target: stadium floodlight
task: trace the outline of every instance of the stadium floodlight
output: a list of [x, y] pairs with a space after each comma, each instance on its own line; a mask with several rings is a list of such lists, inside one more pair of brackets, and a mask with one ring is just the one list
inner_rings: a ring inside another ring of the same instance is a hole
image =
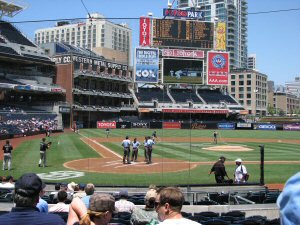
[[153, 13], [152, 12], [148, 12], [148, 16], [151, 17], [153, 16]]
[[26, 3], [19, 0], [0, 0], [0, 18], [1, 20], [3, 16], [13, 17], [25, 9], [30, 5]]

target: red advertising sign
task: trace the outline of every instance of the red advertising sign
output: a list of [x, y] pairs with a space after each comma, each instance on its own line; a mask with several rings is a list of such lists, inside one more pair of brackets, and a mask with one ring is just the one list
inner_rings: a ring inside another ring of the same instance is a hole
[[194, 113], [211, 114], [227, 114], [228, 112], [228, 110], [223, 110], [225, 109], [220, 110], [216, 109], [212, 110], [207, 109], [203, 110], [205, 109], [162, 109], [162, 112], [167, 113]]
[[172, 49], [162, 49], [162, 56], [165, 57], [173, 57], [190, 58], [204, 58], [204, 51], [196, 50], [190, 50]]
[[180, 129], [181, 127], [181, 123], [179, 122], [163, 122], [163, 128], [166, 129]]
[[140, 19], [140, 46], [150, 46], [151, 42], [150, 41], [150, 31], [151, 33], [150, 24], [151, 26], [150, 22], [150, 18], [142, 17]]
[[110, 128], [116, 128], [116, 123], [115, 121], [111, 121], [107, 122], [97, 121], [97, 128], [103, 129]]
[[227, 52], [208, 52], [207, 55], [207, 60], [208, 64], [207, 69], [207, 85], [228, 85], [229, 64], [229, 53]]

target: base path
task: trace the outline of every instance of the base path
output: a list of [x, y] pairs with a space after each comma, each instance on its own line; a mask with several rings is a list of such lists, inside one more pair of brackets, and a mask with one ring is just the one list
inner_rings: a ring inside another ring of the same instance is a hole
[[[132, 164], [123, 164], [122, 159], [124, 157], [114, 152], [110, 149], [99, 143], [100, 142], [121, 142], [123, 138], [92, 138], [92, 139], [84, 137], [80, 139], [91, 147], [95, 151], [103, 158], [92, 158], [76, 160], [65, 163], [64, 166], [71, 169], [76, 170], [89, 172], [127, 174], [142, 174], [174, 172], [184, 171], [196, 168], [197, 166], [204, 165], [212, 165], [214, 162], [191, 162], [173, 159], [165, 158], [154, 158], [152, 164], [147, 164], [143, 161], [144, 157], [139, 156], [139, 162], [132, 162]], [[165, 138], [160, 140], [160, 142], [182, 142], [186, 140], [190, 141], [190, 138]], [[300, 161], [265, 161], [265, 164], [300, 164]], [[274, 139], [263, 139], [264, 141], [260, 139], [247, 139], [239, 142], [256, 142], [259, 140], [261, 142], [274, 142]], [[212, 139], [206, 138], [193, 138], [191, 141], [194, 142], [201, 142], [210, 140]], [[261, 161], [245, 161], [245, 164], [259, 164]], [[242, 140], [240, 139], [231, 139], [230, 141], [234, 142], [238, 142], [237, 140]], [[140, 154], [145, 151], [143, 148], [139, 149]], [[235, 162], [225, 162], [228, 164], [235, 164]], [[300, 141], [296, 140], [289, 140], [292, 141], [298, 141], [300, 145]]]

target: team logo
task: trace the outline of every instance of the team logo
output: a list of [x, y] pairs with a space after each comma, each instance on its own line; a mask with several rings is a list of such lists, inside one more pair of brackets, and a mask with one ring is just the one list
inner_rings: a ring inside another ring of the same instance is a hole
[[212, 59], [212, 62], [215, 68], [221, 69], [225, 67], [226, 63], [226, 60], [224, 56], [219, 54], [215, 55]]

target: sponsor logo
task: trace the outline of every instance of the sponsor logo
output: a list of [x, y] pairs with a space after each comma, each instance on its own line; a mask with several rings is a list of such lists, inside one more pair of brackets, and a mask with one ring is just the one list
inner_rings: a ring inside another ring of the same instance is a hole
[[144, 123], [134, 122], [136, 123], [132, 123], [132, 126], [135, 128], [147, 128], [148, 127], [148, 123]]
[[261, 129], [274, 130], [276, 129], [276, 125], [272, 124], [259, 124], [257, 127], [257, 129]]
[[181, 123], [179, 122], [164, 122], [163, 124], [163, 128], [170, 129], [175, 129], [173, 128], [177, 129], [180, 129], [181, 127]]
[[224, 68], [226, 64], [226, 60], [224, 56], [222, 55], [216, 54], [218, 55], [216, 55], [212, 58], [212, 62], [215, 68], [219, 68], [220, 69]]
[[97, 127], [100, 128], [116, 128], [116, 122], [97, 122]]
[[242, 128], [251, 128], [251, 123], [237, 123], [237, 127]]
[[207, 125], [205, 124], [194, 123], [191, 125], [191, 129], [206, 129]]
[[235, 124], [231, 123], [219, 123], [218, 126], [219, 129], [235, 129]]
[[72, 178], [81, 177], [85, 175], [85, 173], [84, 172], [72, 171], [52, 171], [54, 172], [45, 173], [41, 173], [37, 174], [41, 179], [46, 180], [63, 180]]

